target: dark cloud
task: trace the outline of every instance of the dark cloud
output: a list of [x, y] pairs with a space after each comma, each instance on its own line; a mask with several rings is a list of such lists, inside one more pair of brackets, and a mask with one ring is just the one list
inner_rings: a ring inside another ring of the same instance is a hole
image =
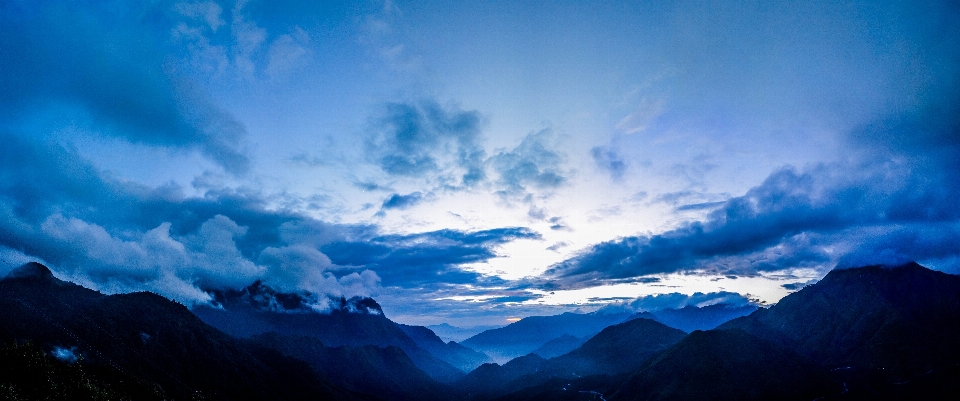
[[619, 279], [662, 273], [700, 269], [721, 273], [727, 272], [746, 273], [795, 267], [816, 267], [827, 270], [837, 264], [898, 263], [907, 260], [931, 260], [944, 262], [944, 269], [955, 269], [957, 249], [949, 244], [960, 242], [960, 210], [955, 207], [960, 191], [955, 177], [944, 172], [942, 162], [925, 158], [925, 163], [937, 164], [934, 168], [919, 166], [910, 162], [881, 161], [854, 165], [820, 165], [801, 172], [791, 168], [781, 169], [742, 196], [730, 199], [709, 213], [704, 221], [691, 222], [660, 234], [623, 238], [594, 245], [576, 256], [551, 267], [546, 273], [561, 285], [590, 278]]
[[607, 147], [595, 147], [591, 149], [590, 153], [596, 165], [603, 170], [609, 173], [613, 180], [621, 180], [626, 171], [627, 165], [620, 155], [614, 149]]
[[783, 284], [782, 283], [781, 287], [788, 290], [793, 291], [799, 290], [809, 285], [816, 283], [819, 280], [815, 279], [812, 279], [807, 281]]
[[382, 210], [391, 209], [404, 209], [412, 207], [418, 204], [424, 200], [424, 195], [420, 192], [416, 192], [405, 195], [394, 194], [384, 201], [381, 207]]
[[52, 116], [56, 124], [90, 126], [88, 131], [146, 145], [199, 150], [231, 173], [240, 174], [249, 170], [249, 161], [241, 146], [246, 136], [245, 128], [235, 118], [212, 103], [188, 78], [166, 62], [168, 47], [165, 28], [169, 24], [158, 11], [148, 6], [141, 8], [135, 3], [112, 3], [80, 4], [48, 2], [3, 2], [0, 14], [0, 42], [4, 62], [0, 64], [0, 115], [9, 121], [29, 125], [24, 119], [41, 115]]
[[321, 251], [329, 255], [334, 263], [341, 265], [361, 266], [377, 271], [385, 285], [402, 287], [441, 283], [463, 284], [494, 280], [478, 273], [462, 269], [459, 265], [484, 262], [497, 256], [495, 247], [519, 239], [540, 239], [540, 234], [525, 228], [502, 228], [497, 229], [469, 232], [454, 230], [443, 230], [418, 234], [378, 236], [357, 241], [336, 242], [321, 247]]
[[354, 185], [364, 191], [389, 191], [390, 189], [389, 187], [370, 181], [355, 181]]
[[527, 135], [516, 148], [509, 151], [503, 150], [490, 158], [490, 162], [493, 168], [499, 175], [496, 183], [501, 189], [496, 193], [504, 198], [514, 199], [523, 198], [528, 195], [531, 189], [546, 190], [554, 189], [563, 185], [568, 181], [569, 172], [563, 169], [565, 157], [554, 149], [553, 143], [555, 139], [552, 131], [547, 129]]
[[453, 186], [472, 186], [486, 179], [483, 163], [486, 158], [485, 152], [479, 143], [482, 120], [479, 112], [462, 110], [455, 106], [444, 107], [433, 101], [423, 101], [418, 103], [390, 103], [384, 106], [383, 114], [374, 120], [373, 136], [367, 144], [369, 158], [385, 172], [391, 175], [410, 177], [426, 177], [438, 180], [440, 185]]
[[729, 198], [729, 196], [722, 194], [712, 194], [699, 191], [689, 190], [680, 191], [665, 193], [658, 195], [651, 201], [654, 203], [662, 203], [673, 206], [677, 211], [690, 210], [708, 209], [724, 203], [721, 199]]

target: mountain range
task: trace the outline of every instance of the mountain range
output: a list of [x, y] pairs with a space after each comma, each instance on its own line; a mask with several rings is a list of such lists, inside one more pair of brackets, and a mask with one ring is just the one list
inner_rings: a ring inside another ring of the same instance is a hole
[[[267, 349], [248, 345], [204, 323], [183, 306], [151, 293], [136, 293], [107, 295], [55, 278], [47, 267], [36, 263], [29, 263], [13, 271], [0, 281], [0, 343], [5, 346], [4, 354], [11, 358], [0, 365], [17, 370], [5, 372], [0, 381], [0, 389], [8, 399], [40, 399], [52, 388], [70, 389], [85, 388], [91, 400], [97, 397], [140, 399], [189, 399], [204, 398], [225, 399], [363, 399], [359, 395], [312, 372], [306, 363]], [[32, 385], [38, 375], [22, 368], [46, 364], [46, 371], [55, 370], [64, 374], [48, 375], [49, 386]], [[17, 366], [13, 361], [32, 362]], [[78, 361], [83, 364], [77, 366], [68, 363]]]
[[[267, 333], [275, 333], [285, 336], [302, 336], [315, 338], [327, 346], [359, 346], [396, 347], [404, 351], [417, 367], [437, 381], [450, 383], [465, 375], [464, 369], [471, 369], [488, 359], [484, 354], [452, 344], [445, 344], [437, 337], [418, 330], [411, 326], [406, 329], [385, 317], [381, 308], [373, 299], [360, 297], [326, 300], [326, 310], [318, 312], [309, 299], [299, 294], [282, 293], [258, 282], [240, 291], [224, 291], [214, 293], [217, 307], [205, 306], [194, 307], [193, 311], [200, 319], [214, 327], [239, 338], [246, 338]], [[426, 351], [420, 344], [430, 347], [437, 353]], [[407, 333], [415, 333], [416, 340]]]
[[527, 318], [507, 326], [482, 332], [460, 343], [444, 341], [427, 327], [403, 325], [389, 320], [375, 301], [369, 298], [315, 300], [304, 294], [284, 294], [257, 282], [244, 290], [215, 292], [213, 306], [190, 309], [151, 293], [105, 295], [56, 278], [45, 266], [30, 262], [0, 279], [0, 395], [7, 399], [211, 399], [478, 400], [752, 400], [955, 399], [960, 389], [960, 277], [927, 269], [914, 263], [890, 267], [873, 266], [834, 270], [817, 282], [783, 298], [778, 304], [741, 316], [745, 310], [722, 305], [665, 312], [568, 314]]
[[463, 345], [485, 353], [498, 362], [504, 362], [517, 357], [529, 354], [544, 345], [550, 340], [567, 335], [580, 338], [593, 336], [605, 327], [622, 322], [630, 317], [630, 313], [596, 313], [582, 314], [569, 312], [553, 316], [535, 316], [527, 317], [504, 327], [485, 331], [462, 341]]

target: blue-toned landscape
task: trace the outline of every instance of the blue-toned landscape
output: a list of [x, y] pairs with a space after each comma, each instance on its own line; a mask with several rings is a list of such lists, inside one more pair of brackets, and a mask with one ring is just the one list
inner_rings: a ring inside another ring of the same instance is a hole
[[334, 1], [266, 0], [42, 1], [0, 0], [0, 399], [587, 400], [795, 400], [956, 399], [960, 394], [960, 49], [960, 5], [950, 1], [596, 1]]

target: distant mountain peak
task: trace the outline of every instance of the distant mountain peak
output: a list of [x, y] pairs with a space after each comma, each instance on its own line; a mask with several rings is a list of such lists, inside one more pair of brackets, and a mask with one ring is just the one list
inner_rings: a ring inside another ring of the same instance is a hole
[[28, 262], [13, 270], [7, 274], [6, 279], [22, 280], [26, 279], [38, 281], [45, 281], [54, 282], [59, 280], [55, 278], [49, 268], [42, 264], [35, 262]]

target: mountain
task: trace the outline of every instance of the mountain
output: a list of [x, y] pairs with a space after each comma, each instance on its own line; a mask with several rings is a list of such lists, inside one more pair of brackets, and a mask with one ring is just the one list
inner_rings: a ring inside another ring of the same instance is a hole
[[286, 355], [296, 357], [305, 361], [318, 372], [333, 381], [353, 391], [377, 397], [386, 400], [450, 400], [451, 389], [435, 381], [415, 365], [403, 350], [394, 346], [380, 347], [371, 345], [328, 347], [314, 337], [306, 336], [282, 336], [273, 332], [252, 337], [248, 340], [255, 344], [277, 350]]
[[528, 317], [501, 328], [484, 331], [462, 342], [464, 346], [483, 352], [499, 362], [507, 361], [516, 357], [529, 354], [545, 344], [552, 339], [560, 337], [566, 334], [576, 337], [591, 337], [606, 327], [623, 321], [631, 316], [627, 313], [594, 313], [584, 314], [567, 312], [559, 315], [549, 316], [538, 316]]
[[796, 351], [829, 370], [848, 387], [847, 398], [892, 398], [952, 399], [960, 389], [960, 329], [960, 277], [930, 270], [915, 263], [890, 267], [876, 266], [833, 270], [822, 280], [782, 299], [778, 304], [726, 323], [718, 328], [737, 328]]
[[398, 327], [419, 346], [433, 355], [438, 358], [465, 372], [469, 372], [473, 370], [484, 363], [493, 362], [488, 355], [471, 349], [452, 341], [445, 343], [432, 331], [428, 327], [398, 324]]
[[433, 325], [426, 326], [444, 341], [453, 341], [460, 342], [481, 332], [492, 329], [503, 327], [502, 325], [498, 326], [481, 326], [459, 327], [444, 323]]
[[633, 319], [604, 329], [577, 349], [549, 361], [552, 371], [564, 372], [574, 376], [584, 376], [596, 374], [604, 374], [613, 375], [630, 372], [637, 369], [653, 355], [671, 346], [688, 335], [682, 331], [649, 319]]
[[960, 291], [960, 277], [930, 270], [915, 263], [892, 267], [869, 267], [833, 270], [820, 281], [786, 297], [768, 309], [761, 309], [748, 316], [732, 320], [719, 328], [739, 328], [757, 336], [786, 346], [828, 368], [883, 369], [896, 380], [905, 381], [929, 371], [960, 363]]
[[534, 383], [526, 383], [518, 384], [517, 381], [524, 377], [538, 373], [545, 369], [547, 361], [535, 353], [513, 359], [501, 366], [495, 363], [485, 363], [454, 384], [456, 388], [466, 399], [487, 399], [526, 387]]
[[[310, 336], [331, 347], [372, 345], [380, 347], [394, 346], [403, 350], [416, 365], [437, 381], [450, 383], [464, 376], [464, 372], [421, 348], [395, 323], [387, 318], [378, 303], [370, 298], [354, 297], [350, 299], [314, 300], [300, 294], [282, 293], [258, 282], [242, 290], [231, 290], [215, 292], [215, 299], [220, 307], [198, 306], [192, 312], [209, 324], [232, 335], [242, 338], [273, 332], [285, 336]], [[325, 304], [325, 309], [318, 310], [317, 303]]]
[[589, 339], [586, 338], [575, 337], [569, 334], [565, 334], [557, 338], [552, 339], [532, 352], [544, 358], [551, 358], [565, 354], [579, 347]]
[[456, 383], [456, 387], [463, 392], [467, 398], [488, 398], [522, 391], [528, 388], [539, 387], [530, 394], [548, 393], [558, 384], [564, 384], [589, 375], [604, 375], [613, 376], [631, 372], [638, 368], [655, 354], [680, 341], [687, 334], [649, 319], [636, 319], [608, 327], [587, 341], [580, 347], [564, 355], [546, 360], [535, 354], [517, 358], [501, 366], [494, 364], [485, 364]]
[[628, 400], [811, 400], [818, 397], [844, 392], [842, 384], [831, 379], [827, 372], [804, 358], [771, 342], [760, 339], [741, 330], [713, 330], [694, 332], [649, 362], [640, 371], [629, 378], [609, 399], [613, 401]]
[[658, 310], [639, 314], [635, 317], [651, 317], [655, 320], [671, 327], [682, 330], [688, 333], [697, 330], [710, 330], [732, 319], [747, 315], [758, 309], [757, 305], [742, 305], [716, 304], [700, 307], [690, 305], [677, 309], [673, 308]]
[[[357, 399], [357, 395], [323, 378], [303, 362], [264, 348], [246, 345], [204, 323], [183, 306], [151, 293], [107, 295], [55, 278], [47, 267], [36, 263], [28, 263], [13, 271], [0, 281], [0, 344], [8, 344], [2, 354], [4, 366], [26, 361], [47, 366], [46, 374], [51, 386], [64, 389], [81, 386], [92, 394], [91, 398], [116, 396], [143, 399], [186, 399], [191, 398], [240, 399]], [[40, 388], [30, 385], [39, 376], [29, 373], [30, 366], [24, 365], [17, 376], [4, 376], [2, 390], [26, 399], [37, 398], [51, 387]], [[58, 360], [36, 355], [37, 348], [47, 355], [59, 356]]]

